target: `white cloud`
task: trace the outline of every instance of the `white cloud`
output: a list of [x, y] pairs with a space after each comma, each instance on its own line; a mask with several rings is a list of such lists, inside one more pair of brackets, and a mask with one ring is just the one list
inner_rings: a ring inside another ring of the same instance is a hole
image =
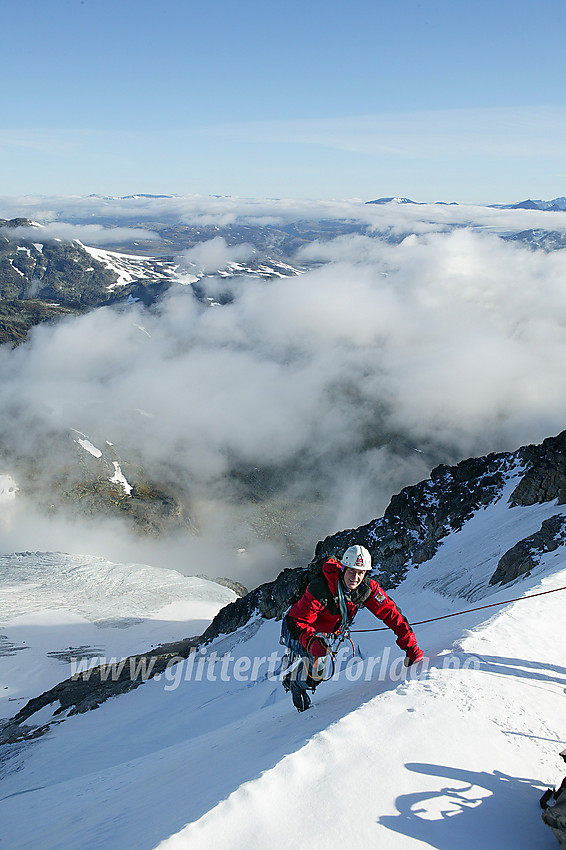
[[88, 245], [106, 245], [112, 243], [118, 243], [126, 240], [147, 241], [161, 238], [156, 232], [143, 228], [125, 227], [121, 226], [115, 227], [107, 227], [97, 224], [83, 225], [64, 222], [51, 222], [45, 225], [23, 226], [11, 228], [6, 233], [12, 238], [19, 238], [31, 241], [46, 242], [56, 240], [71, 241], [78, 240]]
[[[152, 312], [138, 306], [124, 312], [102, 309], [56, 326], [35, 328], [29, 344], [0, 352], [0, 441], [5, 447], [57, 467], [56, 436], [74, 427], [99, 447], [109, 439], [126, 459], [141, 463], [157, 478], [164, 475], [188, 493], [202, 532], [197, 542], [172, 541], [170, 565], [190, 571], [185, 557], [199, 557], [209, 543], [235, 576], [244, 568], [230, 557], [242, 544], [249, 548], [251, 569], [285, 565], [279, 551], [254, 542], [248, 525], [261, 513], [261, 504], [245, 501], [247, 482], [233, 473], [269, 471], [273, 500], [309, 503], [317, 521], [304, 526], [303, 552], [311, 555], [318, 536], [365, 522], [382, 513], [392, 492], [427, 475], [431, 463], [517, 447], [563, 430], [566, 422], [566, 289], [566, 251], [535, 251], [470, 227], [444, 232], [440, 214], [436, 231], [428, 232], [435, 207], [390, 207], [367, 213], [400, 228], [413, 226], [420, 209], [423, 232], [393, 244], [370, 236], [352, 235], [306, 247], [301, 256], [324, 264], [301, 275], [267, 282], [243, 277], [232, 288], [232, 302], [221, 307], [203, 308], [187, 288], [171, 290]], [[189, 255], [209, 268], [234, 260], [233, 249], [220, 239]], [[509, 212], [487, 211], [482, 221], [504, 221]], [[222, 573], [217, 563], [193, 571]]]
[[[11, 218], [25, 216], [53, 227], [69, 227], [69, 223], [94, 216], [114, 227], [122, 220], [131, 226], [132, 222], [164, 218], [196, 226], [212, 225], [220, 227], [237, 223], [264, 225], [283, 225], [301, 220], [314, 221], [342, 220], [367, 226], [372, 230], [391, 232], [395, 234], [439, 232], [449, 229], [455, 225], [487, 230], [516, 232], [538, 228], [564, 232], [566, 227], [565, 213], [534, 210], [503, 210], [480, 205], [427, 203], [371, 205], [364, 201], [375, 198], [340, 200], [262, 199], [221, 196], [177, 195], [168, 197], [153, 197], [135, 196], [123, 198], [111, 198], [99, 196], [79, 197], [48, 196], [0, 197], [0, 217]], [[76, 237], [89, 244], [87, 233], [97, 234], [97, 225], [81, 225]], [[137, 237], [141, 231], [134, 228], [134, 233]], [[512, 199], [520, 202], [524, 197]]]
[[180, 254], [182, 264], [189, 270], [194, 270], [201, 274], [206, 274], [225, 269], [233, 264], [242, 262], [252, 257], [255, 251], [252, 245], [246, 244], [228, 245], [223, 237], [219, 236], [200, 243]]

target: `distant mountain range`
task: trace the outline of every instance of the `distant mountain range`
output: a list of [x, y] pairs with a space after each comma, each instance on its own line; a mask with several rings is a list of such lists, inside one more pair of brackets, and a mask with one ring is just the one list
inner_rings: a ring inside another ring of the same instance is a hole
[[[493, 204], [489, 205], [490, 208], [503, 209], [521, 209], [551, 211], [566, 211], [566, 197], [559, 197], [548, 201], [527, 199], [514, 204]], [[417, 202], [411, 199], [403, 197], [383, 197], [377, 199], [365, 202], [368, 204], [376, 204], [381, 205], [389, 203], [402, 204], [410, 204], [423, 205], [422, 202]], [[435, 202], [442, 205], [451, 205], [458, 206], [456, 202], [442, 202]]]
[[550, 211], [566, 211], [566, 197], [559, 197], [549, 201], [528, 199], [512, 205], [493, 205], [498, 208], [505, 209], [526, 209]]
[[[272, 224], [237, 222], [226, 224], [187, 224], [168, 212], [146, 221], [114, 219], [110, 212], [85, 219], [69, 216], [74, 224], [100, 224], [107, 229], [109, 241], [113, 239], [113, 227], [126, 224], [135, 232], [141, 228], [157, 234], [153, 240], [137, 241], [135, 236], [124, 239], [117, 230], [117, 241], [104, 243], [104, 247], [91, 248], [77, 240], [42, 238], [42, 225], [25, 218], [0, 219], [0, 343], [18, 343], [26, 339], [30, 328], [39, 323], [102, 306], [134, 300], [150, 305], [173, 284], [191, 284], [196, 298], [205, 298], [197, 281], [210, 275], [227, 279], [249, 274], [266, 279], [296, 275], [305, 269], [296, 265], [295, 255], [300, 248], [315, 241], [326, 241], [341, 236], [367, 233], [367, 223], [350, 219], [308, 219]], [[183, 252], [220, 236], [229, 247], [247, 244], [253, 249], [250, 259], [205, 272], [194, 269], [185, 261]], [[534, 249], [553, 250], [566, 248], [566, 232], [541, 228], [497, 233], [502, 238], [525, 243]], [[493, 209], [555, 211], [566, 212], [566, 196], [549, 200], [525, 200], [514, 204], [490, 205]], [[372, 230], [374, 236], [388, 242], [399, 242], [411, 232], [409, 222], [407, 233], [385, 226], [382, 231]], [[365, 203], [376, 205], [427, 205], [405, 197], [379, 197]], [[176, 197], [171, 195], [135, 194], [116, 199]], [[443, 206], [460, 206], [455, 203], [438, 201]]]

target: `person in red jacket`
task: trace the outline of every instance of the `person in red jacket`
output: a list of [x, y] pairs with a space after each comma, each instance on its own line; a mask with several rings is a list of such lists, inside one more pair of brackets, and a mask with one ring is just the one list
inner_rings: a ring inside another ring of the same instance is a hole
[[292, 606], [283, 620], [281, 642], [288, 646], [292, 658], [302, 657], [304, 661], [282, 679], [285, 690], [290, 690], [295, 707], [300, 711], [306, 710], [312, 704], [306, 689], [314, 690], [324, 674], [324, 660], [328, 651], [328, 641], [339, 632], [346, 635], [360, 606], [368, 609], [394, 631], [398, 645], [406, 654], [405, 664], [409, 666], [423, 659], [423, 652], [418, 646], [414, 631], [393, 601], [369, 575], [372, 566], [370, 552], [363, 546], [353, 545], [346, 550], [340, 559], [328, 558], [322, 567], [321, 573], [312, 580], [299, 600]]

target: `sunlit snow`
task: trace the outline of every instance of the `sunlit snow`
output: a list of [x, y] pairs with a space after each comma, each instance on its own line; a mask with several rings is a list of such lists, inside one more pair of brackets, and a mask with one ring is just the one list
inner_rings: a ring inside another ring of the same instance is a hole
[[128, 495], [130, 495], [132, 490], [132, 486], [130, 485], [122, 472], [121, 468], [119, 463], [114, 461], [113, 465], [115, 469], [115, 475], [109, 480], [113, 483], [117, 483], [120, 484]]
[[[566, 745], [564, 639], [566, 564], [562, 548], [543, 556], [531, 574], [502, 588], [487, 584], [503, 550], [537, 529], [544, 518], [566, 509], [553, 503], [509, 509], [505, 494], [445, 540], [431, 560], [412, 570], [392, 595], [412, 623], [495, 602], [502, 606], [414, 626], [426, 661], [407, 672], [390, 631], [361, 631], [383, 626], [363, 610], [353, 626], [356, 657], [342, 655], [336, 675], [317, 689], [311, 710], [298, 715], [276, 677], [280, 623], [255, 617], [235, 633], [223, 636], [132, 692], [107, 701], [98, 710], [61, 720], [43, 738], [13, 747], [4, 765], [0, 810], [6, 847], [73, 850], [77, 848], [190, 850], [309, 847], [318, 850], [339, 843], [354, 849], [416, 850], [426, 846], [442, 850], [552, 850], [557, 841], [541, 820], [538, 800], [544, 788], [560, 783], [564, 770], [558, 754]], [[141, 649], [173, 635], [195, 634], [220, 605], [224, 588], [168, 574], [159, 585], [159, 571], [53, 554], [9, 556], [8, 573], [2, 601], [14, 607], [1, 628], [14, 650], [1, 659], [3, 677], [13, 696], [13, 714], [23, 694], [38, 693], [65, 663], [48, 653], [83, 644], [98, 652], [115, 655]], [[166, 597], [171, 605], [178, 590], [192, 610], [177, 609], [174, 622], [161, 613]], [[96, 620], [100, 617], [124, 619], [125, 629]], [[56, 702], [35, 719], [50, 722]], [[508, 600], [550, 590], [556, 592], [512, 602]]]

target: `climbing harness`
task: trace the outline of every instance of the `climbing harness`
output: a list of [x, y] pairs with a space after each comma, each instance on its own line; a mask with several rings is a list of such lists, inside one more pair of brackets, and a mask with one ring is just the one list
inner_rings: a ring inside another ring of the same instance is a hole
[[341, 623], [334, 635], [325, 637], [327, 642], [328, 638], [336, 640], [335, 645], [329, 645], [326, 658], [330, 658], [332, 665], [332, 670], [331, 675], [320, 681], [327, 681], [333, 677], [336, 669], [336, 658], [339, 649], [344, 641], [349, 641], [351, 645], [354, 658], [356, 653], [354, 644], [350, 636], [351, 626], [359, 609], [359, 605], [355, 605], [354, 611], [351, 617], [348, 616], [347, 607], [343, 589], [339, 580], [337, 588], [338, 605], [341, 617]]

